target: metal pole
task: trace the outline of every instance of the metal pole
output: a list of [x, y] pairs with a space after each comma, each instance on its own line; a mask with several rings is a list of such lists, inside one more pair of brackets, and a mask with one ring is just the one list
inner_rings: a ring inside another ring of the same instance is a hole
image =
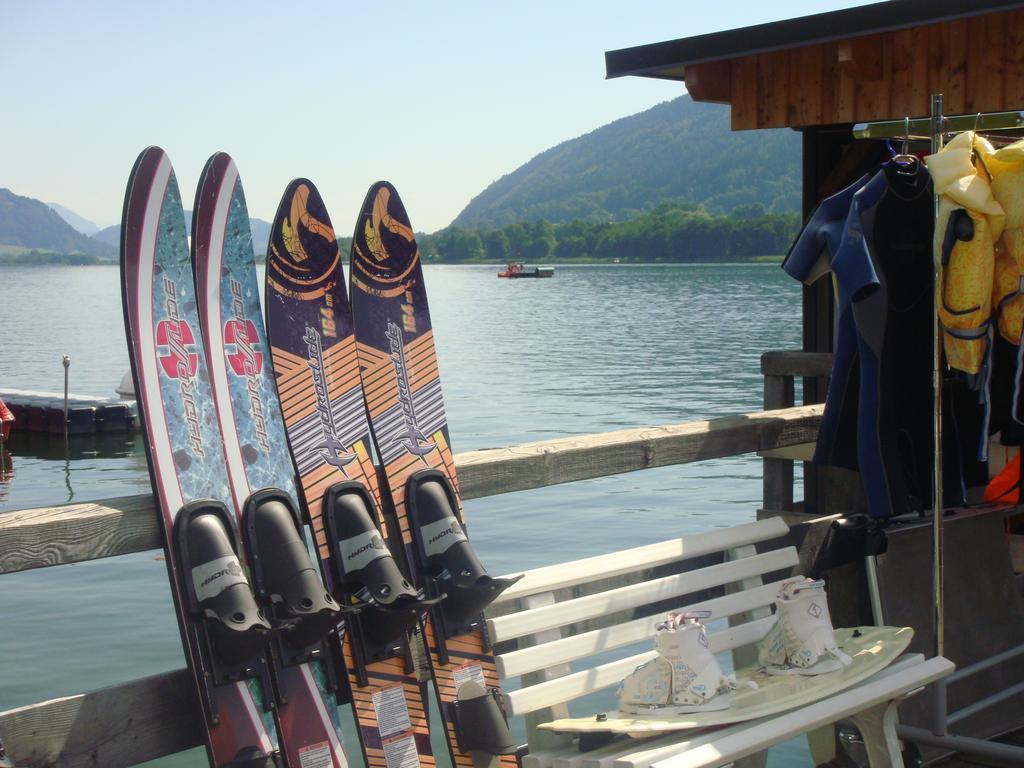
[[[941, 253], [933, 253], [934, 283], [933, 332], [933, 428], [934, 450], [933, 479], [933, 580], [934, 602], [934, 638], [935, 654], [941, 657], [944, 653], [944, 595], [943, 572], [943, 510], [942, 391], [942, 331], [938, 316], [938, 310], [941, 305]], [[936, 153], [943, 148], [943, 94], [932, 94], [931, 99], [931, 153]], [[936, 194], [934, 204], [936, 227], [938, 220], [939, 198]]]
[[62, 358], [62, 362], [64, 370], [64, 395], [63, 408], [64, 430], [65, 440], [68, 436], [68, 419], [69, 375], [70, 357], [66, 353]]
[[922, 728], [905, 725], [897, 725], [897, 734], [900, 738], [917, 743], [927, 744], [950, 750], [986, 757], [990, 757], [1003, 761], [1009, 765], [1022, 765], [1021, 761], [1024, 756], [1024, 749], [1013, 745], [986, 741], [978, 738], [954, 736], [937, 736]]

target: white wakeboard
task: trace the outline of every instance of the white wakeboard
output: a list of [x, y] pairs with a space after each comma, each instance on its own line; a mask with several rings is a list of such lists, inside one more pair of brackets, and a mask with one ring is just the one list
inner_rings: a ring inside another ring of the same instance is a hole
[[[852, 658], [852, 664], [839, 671], [812, 676], [796, 675], [769, 675], [758, 665], [737, 671], [736, 678], [739, 688], [724, 695], [731, 701], [728, 709], [671, 716], [656, 712], [644, 715], [625, 714], [615, 711], [579, 718], [565, 718], [542, 724], [538, 728], [560, 732], [601, 732], [648, 736], [653, 733], [713, 727], [772, 715], [812, 703], [850, 687], [878, 672], [894, 661], [908, 646], [914, 633], [912, 628], [878, 627], [836, 628], [835, 635], [838, 646]], [[749, 686], [748, 682], [756, 683], [756, 689]]]

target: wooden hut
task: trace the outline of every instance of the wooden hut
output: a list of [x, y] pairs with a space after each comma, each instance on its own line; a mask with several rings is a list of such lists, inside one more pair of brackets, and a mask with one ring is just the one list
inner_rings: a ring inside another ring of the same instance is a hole
[[[695, 101], [729, 104], [732, 129], [791, 128], [801, 132], [803, 143], [803, 214], [807, 217], [821, 200], [845, 186], [878, 161], [879, 143], [856, 139], [855, 125], [929, 117], [935, 94], [942, 94], [943, 115], [973, 116], [1024, 110], [1024, 3], [1001, 0], [897, 0], [789, 20], [606, 52], [607, 77], [637, 76], [679, 81]], [[933, 559], [936, 526], [926, 522], [888, 531], [888, 552], [858, 568], [839, 569], [829, 592], [840, 597], [842, 621], [864, 620], [870, 612], [866, 572], [876, 569], [879, 592], [872, 607], [888, 622], [915, 626], [917, 650], [934, 650], [933, 637], [945, 635], [944, 654], [961, 666], [986, 664], [1001, 654], [1014, 656], [1006, 665], [965, 676], [949, 687], [949, 710], [961, 709], [961, 716], [950, 716], [957, 734], [989, 738], [1024, 725], [1024, 644], [1024, 601], [1020, 576], [1015, 583], [1007, 545], [1006, 519], [1019, 514], [1020, 507], [974, 507], [947, 512], [945, 545]], [[825, 279], [803, 288], [803, 353], [765, 355], [766, 406], [792, 405], [793, 377], [804, 377], [804, 404], [824, 401], [833, 339], [833, 283]], [[792, 462], [771, 458], [766, 462], [765, 503], [771, 513], [786, 512], [791, 522], [816, 515], [849, 514], [863, 508], [859, 479], [850, 472], [806, 465], [803, 502], [792, 502]], [[911, 729], [932, 720], [924, 703], [903, 710]], [[945, 595], [945, 615], [935, 619], [930, 581], [936, 581]], [[984, 754], [988, 747], [969, 738], [960, 744]], [[955, 743], [932, 739], [931, 744], [956, 748]], [[1024, 750], [1013, 758], [1024, 761]]]

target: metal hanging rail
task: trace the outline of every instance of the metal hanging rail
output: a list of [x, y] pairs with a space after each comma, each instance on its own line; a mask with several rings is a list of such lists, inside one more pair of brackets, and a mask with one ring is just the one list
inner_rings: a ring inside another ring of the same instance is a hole
[[[931, 141], [935, 135], [932, 116], [867, 123], [858, 123], [853, 126], [852, 132], [855, 139], [879, 139], [907, 137], [912, 140]], [[981, 132], [1004, 130], [1024, 129], [1024, 110], [1007, 112], [942, 116], [942, 133], [953, 134], [969, 130]], [[935, 94], [941, 99], [941, 94]]]

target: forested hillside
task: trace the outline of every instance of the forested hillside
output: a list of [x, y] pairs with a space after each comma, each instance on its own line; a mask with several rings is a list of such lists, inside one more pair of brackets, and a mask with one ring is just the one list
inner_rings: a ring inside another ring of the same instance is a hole
[[701, 204], [711, 215], [727, 215], [739, 206], [761, 205], [767, 213], [797, 212], [800, 199], [800, 136], [791, 130], [730, 131], [728, 106], [695, 102], [685, 95], [632, 116], [626, 117], [545, 151], [478, 194], [456, 218], [452, 225], [464, 228], [500, 228], [516, 222], [546, 220], [554, 224], [578, 220], [595, 223], [623, 221], [651, 211], [669, 201]]
[[618, 261], [625, 263], [664, 263], [726, 261], [747, 261], [761, 257], [777, 257], [787, 250], [800, 225], [797, 213], [767, 213], [757, 204], [738, 207], [728, 216], [712, 215], [696, 204], [666, 202], [651, 212], [623, 222], [590, 223], [580, 220], [556, 224], [547, 221], [519, 222], [501, 228], [473, 230], [453, 226], [432, 235], [418, 235], [421, 250], [426, 259], [454, 263], [489, 261], [565, 262]]

